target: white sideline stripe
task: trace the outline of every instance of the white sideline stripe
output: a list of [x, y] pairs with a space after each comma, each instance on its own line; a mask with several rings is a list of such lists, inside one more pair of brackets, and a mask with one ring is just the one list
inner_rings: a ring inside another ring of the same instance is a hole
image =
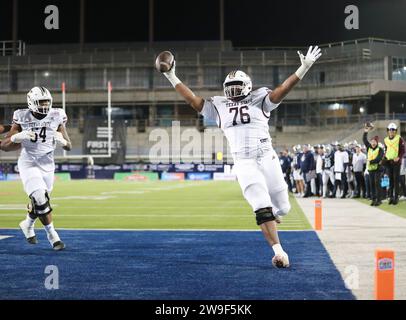
[[[160, 229], [124, 229], [120, 228], [114, 229], [105, 228], [101, 229], [94, 229], [74, 228], [56, 228], [57, 230], [80, 231], [132, 231], [136, 232], [161, 231], [184, 231], [191, 232], [189, 231], [204, 232], [211, 232], [209, 231], [218, 232], [256, 232], [261, 233], [261, 230], [247, 229], [164, 229], [166, 228]], [[305, 232], [314, 232], [314, 230], [305, 229], [307, 230], [280, 230], [286, 232], [296, 232], [300, 231]], [[0, 227], [0, 230], [21, 230], [18, 228], [6, 228]], [[42, 229], [40, 228], [34, 228], [37, 229]]]

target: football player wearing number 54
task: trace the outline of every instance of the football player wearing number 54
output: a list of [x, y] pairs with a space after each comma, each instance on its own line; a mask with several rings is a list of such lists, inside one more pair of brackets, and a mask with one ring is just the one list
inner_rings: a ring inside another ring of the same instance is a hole
[[52, 218], [52, 209], [50, 203], [50, 194], [53, 188], [55, 165], [53, 153], [58, 144], [68, 151], [72, 148], [71, 143], [65, 127], [67, 117], [64, 110], [52, 108], [52, 95], [45, 87], [33, 87], [27, 95], [28, 108], [16, 110], [14, 114], [12, 127], [1, 145], [1, 150], [8, 151], [22, 149], [18, 162], [18, 168], [25, 191], [30, 199], [27, 217], [19, 225], [27, 241], [31, 244], [36, 244], [37, 240], [34, 229], [34, 223], [38, 217], [46, 231], [49, 242], [54, 250], [61, 250], [65, 248], [65, 244], [60, 239], [53, 225]]
[[[287, 254], [283, 249], [279, 240], [276, 223], [280, 221], [280, 217], [287, 214], [290, 209], [287, 186], [281, 168], [278, 157], [272, 146], [268, 122], [271, 115], [271, 111], [277, 108], [281, 102], [292, 89], [305, 75], [321, 55], [321, 50], [316, 46], [310, 46], [306, 55], [298, 52], [301, 63], [300, 67], [279, 86], [273, 90], [265, 87], [253, 90], [250, 77], [242, 71], [238, 70], [230, 72], [223, 83], [224, 96], [216, 96], [206, 99], [195, 95], [175, 74], [176, 63], [169, 51], [158, 56], [156, 65], [158, 70], [162, 72], [176, 90], [185, 100], [193, 108], [207, 119], [215, 121], [222, 130], [228, 141], [233, 158], [235, 171], [244, 196], [251, 206], [255, 215], [256, 221], [274, 252], [272, 263], [275, 267], [284, 268], [289, 267], [289, 259]], [[164, 61], [159, 57], [169, 57]]]

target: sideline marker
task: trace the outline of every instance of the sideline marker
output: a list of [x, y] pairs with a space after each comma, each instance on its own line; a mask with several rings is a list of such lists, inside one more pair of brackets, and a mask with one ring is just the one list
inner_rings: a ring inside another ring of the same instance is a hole
[[375, 252], [375, 300], [393, 300], [394, 296], [395, 278], [394, 279], [395, 263], [394, 258], [395, 254], [393, 250], [387, 249], [377, 249]]
[[322, 230], [322, 200], [315, 200], [315, 230]]

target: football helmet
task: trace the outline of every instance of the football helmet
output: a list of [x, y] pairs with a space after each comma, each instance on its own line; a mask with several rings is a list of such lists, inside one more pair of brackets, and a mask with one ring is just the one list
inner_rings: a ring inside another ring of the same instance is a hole
[[27, 98], [28, 107], [32, 112], [43, 115], [47, 115], [51, 109], [52, 107], [52, 103], [53, 99], [49, 90], [44, 87], [40, 86], [32, 88], [29, 92], [28, 91]]
[[223, 84], [224, 93], [227, 98], [231, 100], [235, 100], [238, 101], [243, 99], [251, 93], [252, 89], [252, 83], [251, 79], [247, 74], [240, 70], [236, 70], [229, 73], [226, 78]]

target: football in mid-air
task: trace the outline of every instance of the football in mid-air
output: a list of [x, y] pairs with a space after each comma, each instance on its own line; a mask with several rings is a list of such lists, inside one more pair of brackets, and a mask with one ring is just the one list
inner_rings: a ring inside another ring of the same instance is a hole
[[174, 55], [169, 51], [162, 51], [157, 57], [155, 62], [155, 66], [158, 71], [164, 73], [162, 72], [166, 72], [170, 71], [174, 64], [175, 58], [174, 60]]

